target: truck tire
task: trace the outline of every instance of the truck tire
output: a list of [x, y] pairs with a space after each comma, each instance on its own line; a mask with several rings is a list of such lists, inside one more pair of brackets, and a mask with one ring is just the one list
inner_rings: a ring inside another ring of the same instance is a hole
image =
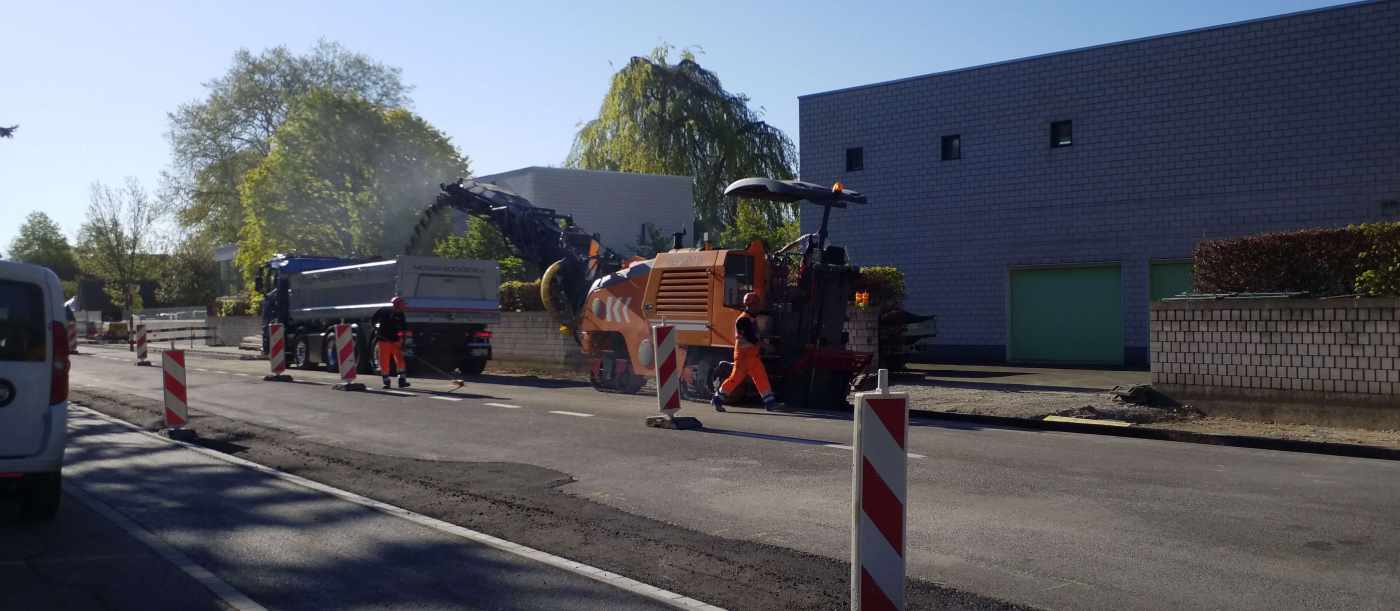
[[464, 359], [459, 367], [463, 376], [473, 376], [482, 374], [487, 366], [487, 361], [476, 359]]
[[307, 338], [303, 337], [298, 337], [295, 342], [292, 357], [292, 366], [299, 369], [310, 369], [310, 347]]
[[61, 479], [61, 470], [49, 473], [35, 474], [25, 478], [25, 494], [22, 501], [21, 520], [35, 522], [52, 520], [56, 515], [60, 506], [62, 493]]

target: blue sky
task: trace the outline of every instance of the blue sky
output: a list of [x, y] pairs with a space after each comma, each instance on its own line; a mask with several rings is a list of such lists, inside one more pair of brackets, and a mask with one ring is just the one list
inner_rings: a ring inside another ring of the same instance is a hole
[[748, 94], [769, 120], [797, 140], [797, 95], [1050, 52], [1339, 4], [1314, 0], [1048, 0], [1020, 2], [932, 0], [917, 2], [790, 0], [779, 2], [329, 2], [241, 2], [20, 2], [6, 6], [0, 44], [0, 125], [21, 124], [15, 139], [0, 141], [0, 251], [6, 251], [24, 215], [33, 210], [48, 211], [72, 238], [81, 224], [91, 181], [114, 183], [133, 175], [153, 190], [169, 158], [166, 113], [203, 94], [201, 83], [224, 73], [236, 48], [259, 50], [280, 44], [303, 51], [321, 37], [402, 68], [404, 80], [415, 87], [413, 109], [450, 136], [480, 175], [530, 165], [561, 165], [578, 124], [594, 116], [614, 69], [661, 42], [702, 48], [701, 63], [719, 74], [728, 90]]

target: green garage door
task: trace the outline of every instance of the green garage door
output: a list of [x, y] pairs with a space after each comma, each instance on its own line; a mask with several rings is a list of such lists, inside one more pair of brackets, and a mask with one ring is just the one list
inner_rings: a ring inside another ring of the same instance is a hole
[[1046, 269], [1012, 270], [1010, 279], [1011, 329], [1010, 358], [1014, 361], [1077, 364], [1122, 364], [1124, 348], [1120, 266], [1105, 266]]
[[1155, 301], [1185, 293], [1191, 292], [1193, 288], [1193, 267], [1191, 262], [1158, 262], [1150, 264], [1150, 300]]

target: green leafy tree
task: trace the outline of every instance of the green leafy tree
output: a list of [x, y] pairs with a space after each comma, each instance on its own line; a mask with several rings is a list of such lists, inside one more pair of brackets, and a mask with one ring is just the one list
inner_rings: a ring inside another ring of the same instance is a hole
[[79, 266], [83, 273], [106, 281], [104, 289], [110, 298], [129, 312], [142, 308], [138, 287], [140, 282], [154, 276], [158, 259], [150, 254], [154, 249], [156, 228], [165, 211], [164, 206], [149, 195], [136, 179], [129, 177], [123, 186], [115, 189], [97, 182], [92, 185], [86, 219], [79, 232], [77, 247]]
[[444, 236], [435, 243], [433, 251], [435, 255], [446, 258], [492, 260], [499, 263], [502, 282], [537, 280], [541, 272], [526, 263], [498, 230], [490, 223], [477, 219], [471, 219], [467, 230], [464, 234]]
[[183, 306], [208, 306], [214, 303], [219, 294], [218, 269], [213, 250], [206, 240], [193, 236], [182, 241], [166, 256], [160, 259], [158, 264], [159, 280], [156, 296], [160, 303]]
[[[384, 107], [363, 98], [316, 90], [301, 98], [274, 137], [271, 151], [247, 176], [241, 186], [244, 215], [237, 262], [251, 288], [254, 269], [278, 252], [302, 252], [357, 258], [400, 255], [411, 234], [421, 208], [431, 202], [443, 177], [469, 175], [469, 164], [445, 135], [416, 115], [404, 109]], [[445, 220], [431, 229], [430, 237], [447, 233]]]
[[[694, 178], [694, 201], [696, 218], [713, 232], [727, 226], [738, 216], [737, 203], [723, 196], [723, 189], [734, 180], [756, 175], [784, 179], [794, 176], [796, 154], [794, 144], [781, 130], [761, 120], [761, 110], [752, 109], [746, 96], [725, 91], [715, 73], [701, 67], [689, 50], [681, 50], [679, 62], [670, 62], [671, 45], [661, 45], [647, 57], [634, 57], [614, 75], [597, 117], [581, 126], [566, 164], [576, 168], [690, 176]], [[776, 204], [759, 210], [770, 226], [778, 227], [792, 216], [792, 205]]]
[[234, 54], [232, 65], [224, 75], [204, 84], [207, 94], [204, 99], [182, 105], [169, 116], [173, 164], [164, 177], [165, 197], [180, 204], [177, 219], [183, 227], [206, 234], [211, 243], [226, 244], [238, 240], [243, 217], [240, 187], [245, 174], [258, 165], [273, 149], [272, 138], [288, 117], [296, 99], [316, 89], [357, 96], [377, 106], [404, 107], [410, 104], [409, 88], [402, 83], [400, 70], [380, 63], [367, 56], [349, 51], [337, 43], [321, 40], [306, 54], [297, 54], [280, 45], [257, 54], [242, 48]]
[[772, 204], [768, 202], [761, 202], [744, 201], [739, 204], [735, 220], [723, 230], [720, 236], [720, 244], [728, 248], [743, 248], [755, 240], [763, 242], [769, 253], [786, 245], [796, 239], [799, 233], [798, 219], [795, 214], [785, 214], [776, 224], [764, 209]]
[[13, 260], [43, 266], [50, 269], [63, 280], [70, 281], [74, 279], [77, 273], [77, 262], [71, 246], [58, 225], [45, 212], [35, 211], [28, 215], [10, 245], [10, 255]]

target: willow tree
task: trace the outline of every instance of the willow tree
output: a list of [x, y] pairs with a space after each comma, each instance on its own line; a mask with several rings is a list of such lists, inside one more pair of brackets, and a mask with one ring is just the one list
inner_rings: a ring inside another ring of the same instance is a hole
[[[793, 143], [781, 130], [761, 120], [762, 110], [750, 108], [748, 96], [726, 92], [716, 74], [702, 67], [689, 50], [681, 50], [679, 61], [670, 62], [671, 45], [662, 45], [645, 57], [634, 57], [614, 75], [597, 117], [581, 126], [566, 164], [575, 168], [693, 176], [695, 218], [711, 232], [730, 226], [738, 216], [738, 202], [724, 198], [722, 189], [735, 179], [753, 176], [792, 178], [797, 157]], [[764, 203], [759, 209], [770, 226], [776, 228], [793, 219], [793, 209], [790, 205]]]

